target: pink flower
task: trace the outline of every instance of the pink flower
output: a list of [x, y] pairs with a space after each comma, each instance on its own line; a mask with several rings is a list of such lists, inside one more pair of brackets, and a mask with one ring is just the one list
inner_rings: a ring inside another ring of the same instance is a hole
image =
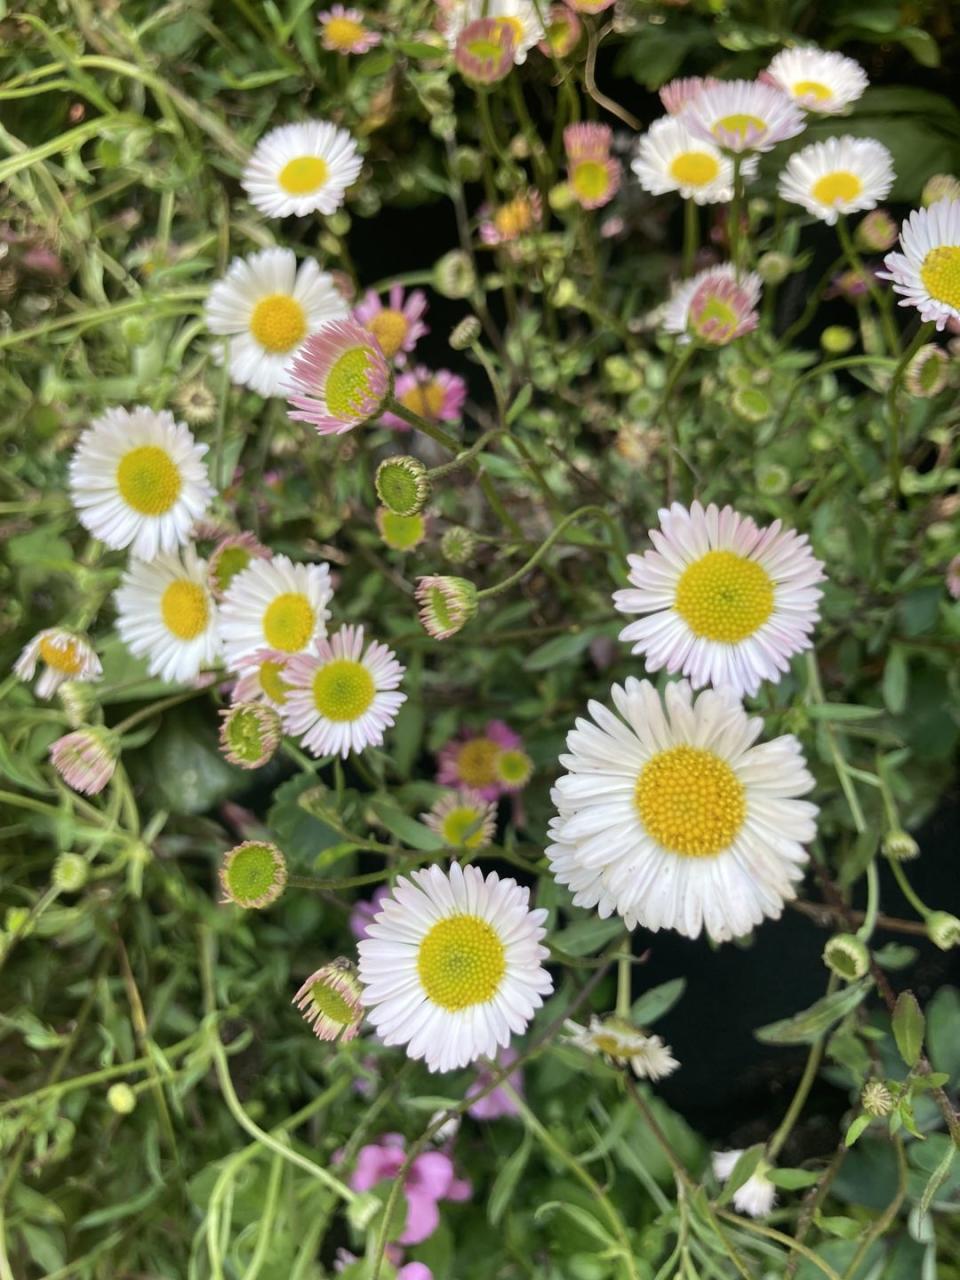
[[664, 85], [659, 91], [659, 95], [665, 110], [671, 115], [678, 115], [688, 103], [695, 98], [705, 89], [715, 86], [719, 81], [713, 77], [700, 78], [696, 76], [677, 78]]
[[441, 785], [471, 788], [487, 800], [495, 800], [512, 789], [498, 776], [498, 758], [506, 752], [514, 752], [522, 746], [522, 739], [501, 720], [490, 721], [482, 733], [468, 732], [448, 742], [439, 752], [437, 780]]
[[564, 129], [563, 140], [568, 162], [569, 184], [575, 198], [583, 209], [601, 208], [612, 200], [621, 183], [622, 167], [611, 155], [612, 131], [609, 126], [593, 123], [570, 124]]
[[495, 18], [479, 18], [465, 26], [456, 39], [454, 58], [457, 69], [468, 82], [478, 85], [489, 85], [504, 79], [514, 66], [517, 49], [517, 42], [514, 30], [511, 26]]
[[405, 300], [403, 286], [392, 285], [386, 306], [376, 292], [368, 291], [354, 310], [354, 318], [373, 334], [385, 356], [399, 366], [405, 364], [406, 354], [413, 351], [419, 338], [428, 333], [430, 328], [422, 322], [428, 306], [426, 294], [421, 290], [413, 290]]
[[[432, 371], [424, 366], [418, 366], [411, 371], [404, 372], [397, 379], [395, 390], [396, 399], [412, 412], [432, 423], [457, 421], [460, 417], [467, 392], [466, 384], [463, 378], [445, 369]], [[388, 412], [381, 416], [381, 424], [400, 430], [410, 430], [409, 425], [395, 414]]]
[[547, 56], [563, 58], [572, 52], [580, 38], [582, 25], [575, 12], [562, 4], [554, 4], [547, 15], [545, 38], [539, 42], [538, 49]]
[[99, 794], [111, 779], [115, 771], [118, 759], [118, 744], [115, 735], [108, 730], [97, 727], [89, 727], [72, 732], [56, 740], [49, 748], [50, 757], [56, 769], [72, 789], [87, 795]]
[[390, 889], [384, 885], [377, 888], [370, 899], [362, 899], [355, 903], [349, 918], [349, 927], [354, 937], [359, 941], [367, 937], [367, 927], [379, 912], [383, 899], [390, 896]]
[[679, 334], [682, 344], [694, 338], [711, 345], [724, 345], [756, 328], [758, 321], [757, 305], [761, 291], [761, 281], [755, 273], [741, 274], [730, 264], [710, 268], [677, 285], [664, 310], [663, 326], [666, 332]]
[[353, 319], [330, 322], [303, 342], [290, 366], [287, 385], [288, 415], [292, 420], [312, 423], [320, 434], [342, 434], [378, 415], [389, 392], [391, 376], [389, 365], [376, 339], [371, 332]]
[[[419, 1155], [412, 1163], [403, 1182], [408, 1209], [403, 1232], [398, 1238], [399, 1245], [417, 1244], [431, 1236], [439, 1223], [439, 1202], [443, 1200], [463, 1201], [470, 1197], [473, 1189], [469, 1183], [456, 1177], [452, 1159], [442, 1151], [430, 1151]], [[396, 1178], [405, 1160], [404, 1140], [401, 1134], [389, 1133], [381, 1136], [380, 1142], [361, 1147], [350, 1183], [352, 1189], [359, 1192], [368, 1191], [382, 1181]]]
[[433, 1280], [433, 1273], [424, 1263], [415, 1261], [408, 1263], [400, 1268], [397, 1273], [397, 1280]]
[[[491, 1120], [519, 1114], [519, 1110], [515, 1101], [501, 1084], [485, 1096], [479, 1099], [468, 1108], [468, 1114], [479, 1120]], [[493, 1077], [493, 1071], [485, 1066], [478, 1072], [475, 1081], [467, 1088], [466, 1097], [470, 1099], [487, 1087]], [[500, 1050], [497, 1056], [496, 1065], [502, 1067], [511, 1065], [518, 1057], [517, 1052], [508, 1046]], [[518, 1069], [507, 1076], [507, 1082], [516, 1094], [523, 1096], [523, 1073]]]
[[542, 202], [540, 194], [535, 188], [528, 188], [505, 203], [492, 208], [487, 204], [480, 209], [479, 235], [483, 243], [494, 246], [515, 241], [539, 228], [542, 218]]
[[352, 8], [348, 9], [339, 3], [333, 5], [330, 11], [321, 12], [318, 16], [322, 34], [323, 47], [328, 51], [344, 55], [365, 53], [381, 42], [381, 36], [364, 25], [364, 15], [362, 11]]

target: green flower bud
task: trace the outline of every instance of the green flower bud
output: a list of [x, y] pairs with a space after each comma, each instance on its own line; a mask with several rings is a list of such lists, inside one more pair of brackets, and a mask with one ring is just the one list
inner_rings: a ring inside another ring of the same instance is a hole
[[783, 282], [791, 272], [793, 264], [792, 260], [788, 255], [778, 252], [773, 251], [762, 254], [757, 263], [757, 270], [763, 282], [770, 285], [777, 285]]
[[786, 468], [778, 464], [767, 463], [759, 466], [756, 472], [756, 481], [758, 490], [766, 496], [780, 496], [788, 491], [790, 484], [790, 473]]
[[878, 208], [867, 213], [857, 226], [854, 233], [854, 240], [857, 247], [866, 253], [881, 253], [891, 249], [898, 239], [898, 225], [886, 210]]
[[731, 399], [731, 406], [736, 414], [744, 420], [751, 423], [758, 423], [769, 417], [773, 410], [773, 405], [767, 396], [761, 391], [755, 387], [737, 388]]
[[441, 295], [450, 299], [459, 299], [468, 297], [474, 292], [477, 282], [476, 275], [471, 257], [463, 250], [451, 250], [434, 265], [433, 272], [434, 287]]
[[839, 934], [828, 940], [823, 952], [823, 961], [830, 970], [847, 981], [855, 981], [869, 972], [870, 964], [869, 952], [865, 944], [858, 938], [851, 934]]
[[422, 513], [407, 515], [401, 515], [384, 507], [379, 507], [376, 512], [375, 517], [378, 528], [384, 543], [394, 551], [409, 551], [420, 545], [426, 537], [427, 529], [427, 517]]
[[917, 841], [908, 833], [901, 829], [890, 830], [884, 837], [881, 846], [883, 854], [888, 858], [895, 861], [905, 861], [918, 857], [920, 850]]
[[137, 1098], [135, 1092], [128, 1084], [122, 1082], [111, 1085], [107, 1092], [107, 1098], [108, 1104], [117, 1115], [128, 1115], [133, 1112], [137, 1104]]
[[471, 561], [476, 553], [477, 545], [476, 537], [469, 529], [459, 526], [447, 528], [442, 536], [440, 544], [441, 553], [448, 562], [456, 566], [460, 566]]
[[429, 635], [438, 640], [443, 640], [457, 633], [476, 613], [478, 605], [476, 587], [470, 581], [460, 577], [444, 576], [418, 578], [415, 596], [418, 604], [421, 623]]
[[926, 344], [918, 350], [908, 364], [904, 379], [904, 386], [911, 395], [918, 398], [933, 398], [946, 387], [949, 359], [945, 351], [934, 344]]
[[855, 345], [856, 335], [852, 330], [844, 326], [832, 325], [824, 329], [820, 337], [820, 341], [823, 348], [827, 353], [837, 355], [846, 353]]
[[880, 1118], [889, 1114], [893, 1110], [894, 1102], [893, 1096], [885, 1084], [878, 1080], [870, 1080], [864, 1087], [861, 1094], [861, 1105], [866, 1113], [875, 1118]]
[[80, 891], [86, 884], [89, 876], [89, 869], [87, 861], [81, 855], [69, 852], [64, 852], [59, 855], [54, 863], [52, 880], [55, 886], [63, 892], [75, 893]]
[[449, 338], [450, 346], [455, 350], [465, 350], [472, 346], [480, 337], [482, 330], [481, 322], [476, 316], [468, 315], [457, 324], [451, 332]]
[[273, 758], [279, 746], [282, 735], [281, 721], [278, 713], [273, 707], [263, 703], [250, 702], [236, 704], [221, 712], [220, 746], [225, 758], [232, 764], [240, 768], [249, 770], [261, 768]]
[[231, 849], [226, 855], [219, 874], [226, 900], [246, 909], [261, 909], [273, 903], [282, 893], [287, 881], [286, 861], [279, 848], [269, 842], [259, 841], [247, 841]]
[[413, 516], [421, 511], [430, 497], [431, 487], [425, 465], [415, 457], [403, 455], [390, 457], [381, 462], [377, 470], [374, 483], [377, 494], [385, 508], [399, 516]]
[[960, 919], [949, 913], [941, 911], [934, 911], [925, 920], [928, 937], [940, 950], [947, 951], [960, 945]]

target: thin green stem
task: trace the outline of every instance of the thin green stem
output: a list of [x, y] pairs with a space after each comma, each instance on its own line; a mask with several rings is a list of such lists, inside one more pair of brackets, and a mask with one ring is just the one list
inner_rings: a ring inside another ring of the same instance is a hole
[[391, 396], [384, 407], [412, 427], [426, 435], [453, 453], [459, 453], [462, 448], [461, 442], [436, 424], [429, 422]]
[[934, 912], [922, 900], [910, 884], [902, 863], [898, 860], [891, 858], [889, 864], [900, 889], [903, 895], [920, 917], [925, 921]]
[[891, 500], [896, 503], [900, 490], [900, 479], [902, 467], [900, 429], [900, 420], [897, 407], [897, 398], [900, 386], [908, 366], [916, 353], [934, 330], [934, 322], [928, 322], [921, 325], [913, 339], [900, 359], [894, 371], [886, 396], [888, 433], [888, 465], [891, 487]]
[[865, 266], [854, 244], [845, 216], [841, 214], [837, 222], [838, 236], [846, 258], [854, 272], [864, 283], [879, 315], [887, 350], [892, 356], [899, 356], [901, 349], [901, 341], [885, 298], [882, 294], [874, 273]]
[[692, 274], [699, 245], [700, 220], [698, 207], [695, 201], [687, 198], [684, 202], [684, 231], [682, 261], [682, 273], [686, 277]]
[[613, 525], [613, 518], [605, 509], [595, 506], [585, 506], [576, 510], [561, 521], [523, 566], [510, 576], [499, 583], [478, 592], [478, 599], [487, 599], [502, 593], [518, 583], [540, 562], [569, 526], [578, 520], [588, 516], [601, 520], [609, 525]]
[[879, 909], [879, 875], [876, 860], [872, 859], [866, 868], [867, 890], [867, 901], [866, 910], [863, 922], [857, 931], [857, 936], [863, 943], [868, 943], [876, 927]]
[[[802, 1075], [789, 1106], [780, 1124], [767, 1145], [767, 1154], [771, 1162], [775, 1162], [779, 1154], [792, 1132], [806, 1102], [817, 1075], [824, 1051], [825, 1037], [821, 1036], [811, 1045]], [[830, 995], [837, 985], [839, 980], [832, 974], [826, 994]]]

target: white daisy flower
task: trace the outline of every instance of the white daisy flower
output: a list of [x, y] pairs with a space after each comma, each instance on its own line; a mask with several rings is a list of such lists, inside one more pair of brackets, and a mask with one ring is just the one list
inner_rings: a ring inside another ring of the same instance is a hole
[[88, 639], [82, 635], [58, 627], [41, 630], [26, 644], [13, 668], [13, 672], [21, 681], [29, 682], [34, 676], [38, 663], [43, 663], [43, 669], [33, 691], [40, 698], [49, 700], [63, 683], [69, 681], [88, 682], [97, 680], [102, 673], [101, 663]]
[[[736, 1210], [755, 1218], [761, 1218], [767, 1216], [777, 1202], [777, 1190], [775, 1185], [769, 1178], [761, 1165], [737, 1190], [733, 1196], [733, 1203]], [[727, 1182], [743, 1152], [742, 1148], [726, 1151], [714, 1152], [711, 1158], [714, 1175], [722, 1182]]]
[[777, 87], [809, 112], [820, 114], [837, 114], [859, 98], [868, 86], [868, 79], [862, 67], [855, 60], [836, 52], [829, 52], [813, 46], [783, 50], [775, 56], [766, 70], [761, 75], [761, 79]]
[[[644, 190], [655, 195], [676, 191], [685, 199], [692, 199], [699, 204], [729, 202], [733, 195], [733, 168], [731, 160], [718, 147], [694, 134], [679, 120], [669, 115], [655, 121], [640, 139], [631, 167]], [[747, 177], [754, 176], [758, 162], [756, 157], [749, 157], [742, 166], [742, 173]]]
[[588, 704], [593, 721], [578, 718], [560, 762], [569, 772], [559, 778], [551, 796], [559, 811], [547, 856], [555, 877], [574, 891], [574, 902], [608, 916], [615, 910], [631, 929], [638, 924], [654, 932], [667, 927], [693, 939], [703, 930], [717, 942], [744, 935], [765, 918], [779, 918], [784, 901], [794, 898], [808, 856], [803, 846], [814, 838], [816, 806], [797, 799], [815, 785], [795, 737], [785, 736], [756, 746], [763, 720], [748, 717], [731, 690], [706, 690], [695, 697], [686, 681], [668, 684], [663, 699], [651, 683], [631, 678], [610, 692], [622, 720], [599, 701]]
[[220, 654], [216, 606], [208, 587], [206, 562], [198, 558], [194, 546], [188, 545], [179, 553], [158, 556], [150, 563], [131, 558], [115, 596], [118, 634], [133, 654], [147, 657], [149, 673], [173, 684], [193, 680], [202, 668], [214, 665]]
[[325, 215], [332, 214], [343, 203], [345, 192], [358, 178], [363, 164], [353, 137], [345, 130], [325, 121], [315, 120], [281, 126], [270, 131], [258, 143], [245, 168], [241, 184], [255, 207], [268, 217], [304, 216], [315, 211]]
[[[510, 28], [515, 40], [515, 51], [514, 58], [516, 65], [525, 62], [528, 52], [545, 38], [545, 29], [539, 15], [537, 0], [451, 0], [444, 8], [444, 31], [449, 47], [454, 48], [463, 29], [479, 19], [492, 19]], [[546, 13], [546, 6], [541, 6], [542, 11]]]
[[286, 389], [285, 376], [304, 339], [334, 320], [344, 319], [350, 311], [329, 273], [321, 271], [315, 260], [307, 259], [298, 267], [293, 250], [269, 247], [246, 258], [235, 258], [223, 279], [213, 285], [205, 306], [206, 325], [213, 334], [229, 336], [229, 360], [231, 379], [237, 385], [246, 386], [265, 397], [279, 394]]
[[696, 135], [732, 152], [769, 151], [778, 143], [799, 134], [805, 127], [804, 117], [797, 105], [778, 88], [762, 82], [742, 80], [733, 80], [706, 87], [685, 106], [679, 118]]
[[286, 730], [297, 737], [315, 756], [346, 755], [382, 744], [386, 729], [392, 726], [407, 694], [396, 692], [406, 670], [387, 646], [374, 641], [364, 650], [364, 628], [345, 625], [330, 639], [317, 640], [314, 653], [296, 654], [286, 665], [282, 676], [289, 689], [281, 712]]
[[883, 259], [888, 271], [877, 274], [880, 278], [893, 281], [894, 291], [902, 295], [901, 306], [915, 306], [920, 312], [921, 320], [934, 322], [939, 331], [951, 320], [960, 320], [960, 200], [943, 199], [923, 209], [913, 211], [902, 225], [900, 235], [900, 252], [892, 252]]
[[623, 1019], [614, 1017], [602, 1019], [594, 1013], [587, 1028], [571, 1020], [565, 1021], [566, 1041], [590, 1055], [601, 1055], [615, 1065], [628, 1064], [638, 1077], [656, 1081], [669, 1075], [680, 1065], [660, 1036], [643, 1031]]
[[839, 215], [874, 209], [889, 193], [895, 178], [891, 153], [882, 143], [873, 139], [843, 135], [812, 144], [792, 154], [779, 178], [778, 191], [783, 200], [802, 205], [810, 214], [833, 226]]
[[682, 673], [698, 688], [706, 684], [728, 688], [740, 695], [756, 693], [762, 680], [779, 681], [793, 655], [810, 647], [810, 634], [819, 618], [820, 581], [824, 578], [822, 563], [813, 556], [806, 535], [781, 530], [780, 520], [762, 529], [729, 506], [720, 509], [694, 502], [689, 510], [677, 503], [659, 512], [660, 528], [649, 533], [655, 549], [628, 557], [630, 587], [614, 592], [614, 604], [621, 613], [647, 615], [621, 630], [620, 640], [633, 642], [632, 653], [643, 654], [647, 669]]
[[242, 660], [261, 649], [274, 650], [286, 656], [308, 651], [315, 640], [326, 634], [326, 623], [330, 616], [328, 605], [332, 595], [329, 566], [325, 564], [295, 564], [286, 555], [277, 555], [268, 560], [255, 560], [231, 580], [221, 605], [221, 630], [228, 670], [243, 672]]
[[683, 345], [696, 339], [711, 346], [726, 345], [756, 328], [759, 321], [757, 306], [761, 292], [761, 279], [755, 272], [741, 273], [730, 263], [707, 268], [691, 278], [676, 284], [658, 319], [666, 332], [680, 335], [679, 342]]
[[148, 561], [161, 552], [172, 552], [188, 540], [194, 522], [203, 516], [214, 493], [203, 458], [209, 446], [197, 443], [190, 431], [167, 411], [157, 412], [143, 406], [129, 410], [115, 406], [91, 422], [77, 443], [69, 467], [70, 496], [81, 523], [94, 536], [115, 550], [129, 547], [132, 555]]
[[482, 1056], [494, 1059], [498, 1048], [508, 1046], [511, 1036], [521, 1034], [554, 984], [542, 964], [549, 952], [541, 943], [547, 911], [529, 908], [529, 890], [492, 872], [485, 877], [477, 867], [452, 864], [448, 873], [436, 866], [414, 871], [409, 879], [401, 876], [359, 944], [359, 972], [370, 1020], [386, 1045], [406, 1044], [408, 1058], [424, 1059], [431, 1072], [460, 1069]]

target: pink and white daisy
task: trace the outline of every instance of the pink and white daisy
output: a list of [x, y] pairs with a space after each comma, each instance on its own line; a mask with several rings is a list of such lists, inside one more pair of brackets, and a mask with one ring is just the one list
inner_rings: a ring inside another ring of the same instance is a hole
[[806, 536], [782, 528], [779, 520], [763, 529], [728, 505], [721, 510], [695, 501], [689, 510], [678, 503], [659, 512], [660, 528], [649, 533], [654, 549], [628, 557], [630, 587], [614, 592], [614, 605], [621, 613], [645, 615], [622, 630], [619, 639], [633, 643], [632, 653], [643, 655], [647, 670], [684, 674], [696, 689], [707, 684], [745, 694], [755, 695], [762, 680], [778, 682], [795, 654], [811, 647], [811, 634], [818, 619], [823, 565], [812, 553]]
[[660, 88], [659, 95], [664, 109], [672, 116], [678, 116], [687, 104], [697, 97], [704, 89], [716, 86], [721, 83], [716, 77], [694, 77], [675, 78]]
[[755, 273], [739, 274], [731, 264], [706, 269], [690, 279], [677, 285], [663, 312], [663, 326], [666, 332], [680, 335], [681, 344], [695, 339], [710, 345], [725, 345], [756, 328], [759, 316], [756, 309], [761, 290], [761, 280]]
[[548, 10], [544, 37], [538, 44], [538, 48], [544, 55], [562, 59], [567, 57], [578, 44], [582, 30], [582, 25], [576, 14], [564, 4], [555, 4]]
[[467, 732], [448, 742], [438, 754], [437, 782], [442, 785], [471, 790], [487, 800], [496, 800], [509, 790], [499, 778], [497, 764], [501, 753], [522, 751], [522, 738], [502, 720], [492, 720], [482, 732]]
[[542, 219], [542, 200], [539, 192], [534, 188], [529, 188], [493, 209], [488, 205], [483, 207], [480, 212], [479, 236], [484, 244], [495, 246], [514, 242], [540, 227]]
[[540, 16], [541, 0], [444, 0], [440, 5], [443, 30], [450, 47], [455, 48], [464, 29], [482, 21], [493, 22], [496, 30], [507, 32], [513, 44], [512, 60], [519, 65], [525, 61], [528, 53], [544, 36], [544, 27]]
[[878, 273], [879, 278], [892, 281], [894, 290], [903, 296], [899, 306], [915, 306], [923, 321], [932, 321], [940, 331], [952, 320], [960, 320], [960, 200], [942, 199], [927, 208], [913, 211], [902, 225], [900, 235], [900, 252], [892, 252], [884, 258], [885, 272]]
[[387, 646], [373, 641], [364, 649], [364, 627], [345, 625], [331, 638], [324, 638], [316, 642], [316, 653], [297, 654], [288, 661], [282, 676], [290, 687], [282, 711], [285, 728], [316, 756], [346, 755], [382, 744], [385, 731], [392, 725], [407, 695], [397, 691], [406, 670]]
[[799, 134], [805, 127], [805, 119], [798, 105], [778, 88], [761, 82], [742, 80], [720, 82], [704, 89], [687, 103], [680, 117], [693, 133], [734, 153], [771, 150], [776, 144]]
[[853, 59], [833, 51], [824, 51], [814, 46], [783, 50], [774, 57], [769, 66], [760, 76], [761, 80], [775, 86], [794, 100], [808, 112], [819, 114], [837, 114], [861, 97], [868, 85], [868, 79], [862, 67]]
[[365, 24], [365, 14], [359, 9], [346, 7], [338, 3], [332, 6], [330, 10], [318, 14], [323, 46], [327, 51], [345, 55], [366, 53], [381, 42], [381, 36], [368, 28]]
[[[468, 388], [463, 378], [445, 369], [432, 371], [424, 366], [419, 366], [414, 369], [403, 373], [397, 379], [394, 393], [397, 400], [409, 410], [430, 423], [452, 422], [460, 419]], [[409, 430], [410, 426], [394, 413], [388, 412], [383, 414], [381, 420], [384, 426], [389, 426], [399, 430]]]
[[56, 740], [49, 749], [51, 761], [66, 783], [74, 790], [87, 795], [99, 794], [111, 779], [115, 771], [119, 755], [117, 737], [102, 727], [87, 727], [68, 734]]
[[354, 319], [331, 322], [305, 340], [292, 363], [287, 382], [290, 419], [312, 424], [320, 434], [342, 434], [378, 416], [388, 396], [391, 380], [390, 367], [376, 339], [370, 331]]
[[454, 48], [454, 60], [457, 70], [469, 83], [479, 86], [488, 86], [503, 80], [514, 67], [516, 59], [516, 35], [512, 28], [493, 18], [482, 18], [471, 22], [459, 32]]
[[65, 681], [91, 682], [99, 679], [102, 673], [101, 663], [88, 639], [84, 636], [61, 628], [48, 628], [34, 635], [22, 651], [13, 668], [14, 676], [27, 683], [34, 676], [38, 663], [43, 663], [43, 669], [34, 689], [36, 696], [43, 699], [50, 699]]
[[563, 141], [568, 163], [568, 178], [571, 190], [577, 202], [585, 209], [601, 208], [612, 200], [621, 183], [622, 167], [611, 155], [612, 131], [608, 125], [592, 123], [579, 123], [566, 126], [563, 133]]
[[376, 292], [368, 291], [354, 310], [353, 317], [373, 334], [387, 359], [402, 367], [407, 355], [413, 351], [418, 340], [430, 331], [423, 321], [428, 305], [425, 293], [418, 289], [413, 291], [405, 299], [403, 286], [396, 285], [391, 286], [386, 306]]
[[291, 654], [266, 647], [262, 647], [237, 658], [234, 663], [237, 679], [231, 694], [231, 701], [236, 704], [265, 703], [279, 711], [284, 706], [289, 687], [282, 677]]

